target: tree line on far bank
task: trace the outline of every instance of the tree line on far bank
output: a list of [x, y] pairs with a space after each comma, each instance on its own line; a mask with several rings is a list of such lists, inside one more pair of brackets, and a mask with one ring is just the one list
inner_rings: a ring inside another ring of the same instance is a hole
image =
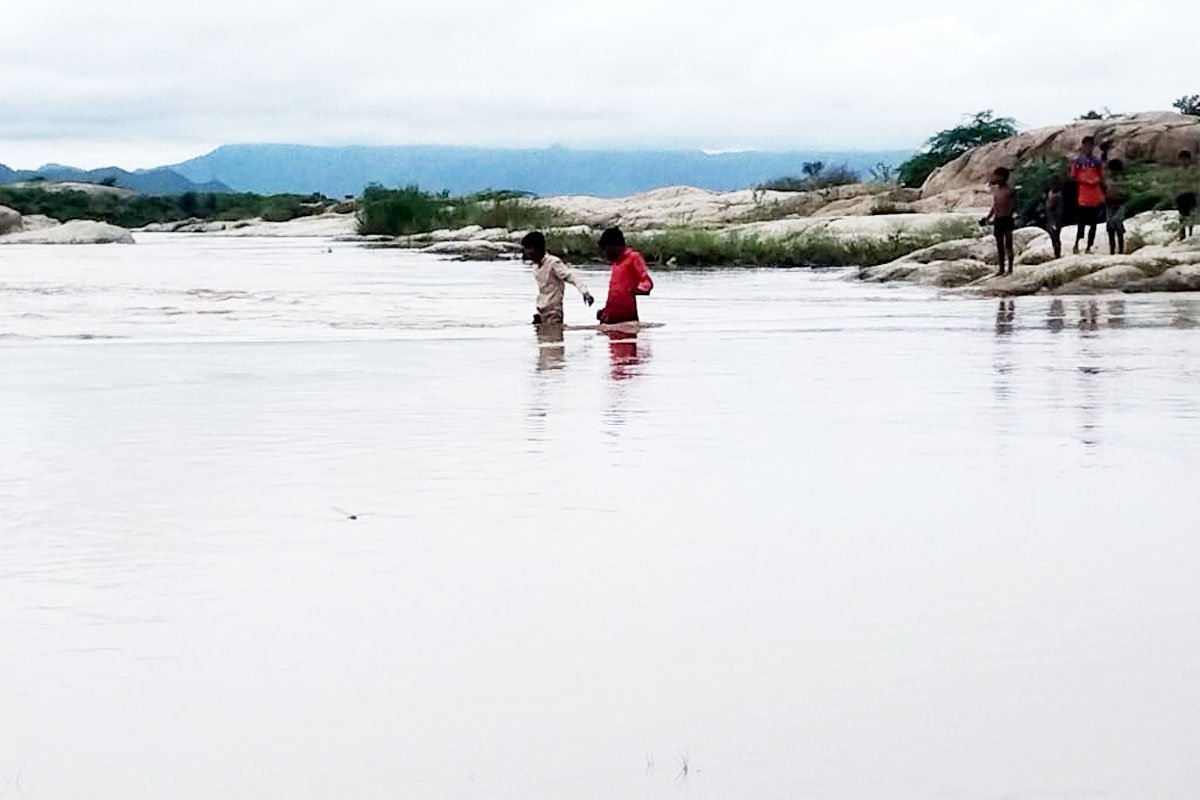
[[[339, 208], [338, 202], [320, 195], [189, 192], [179, 195], [128, 195], [124, 193], [53, 188], [34, 186], [0, 186], [0, 206], [7, 206], [24, 215], [44, 215], [62, 221], [85, 219], [101, 221], [127, 228], [138, 228], [146, 225], [195, 219], [207, 221], [231, 221], [258, 218], [274, 222], [282, 222]], [[354, 203], [340, 205], [340, 210], [353, 211]]]

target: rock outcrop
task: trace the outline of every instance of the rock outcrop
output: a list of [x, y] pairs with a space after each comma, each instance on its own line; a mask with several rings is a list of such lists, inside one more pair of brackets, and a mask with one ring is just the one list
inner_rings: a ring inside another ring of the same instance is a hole
[[1153, 212], [1128, 219], [1126, 240], [1131, 252], [1125, 255], [1107, 255], [1107, 242], [1097, 242], [1097, 255], [1071, 255], [1075, 229], [1064, 231], [1065, 258], [1054, 259], [1049, 235], [1037, 228], [1018, 229], [1013, 240], [1019, 257], [1013, 276], [997, 276], [998, 255], [991, 236], [947, 242], [918, 250], [891, 263], [859, 271], [858, 278], [878, 282], [903, 281], [939, 288], [958, 289], [977, 294], [1001, 296], [1033, 294], [1043, 292], [1078, 294], [1106, 292], [1187, 291], [1200, 289], [1200, 237], [1178, 242], [1175, 212]]
[[0, 206], [0, 236], [8, 234], [22, 229], [22, 216], [16, 211], [5, 206]]
[[27, 215], [21, 218], [21, 231], [39, 231], [54, 227], [62, 224], [59, 220], [43, 215]]
[[258, 218], [234, 221], [190, 219], [176, 222], [158, 223], [145, 226], [138, 230], [148, 233], [176, 233], [203, 234], [234, 237], [269, 237], [334, 238], [354, 236], [357, 232], [357, 216], [353, 213], [328, 213], [297, 218], [283, 222], [269, 222]]
[[105, 223], [87, 220], [75, 220], [62, 224], [37, 230], [23, 231], [0, 236], [0, 244], [51, 245], [84, 244], [134, 244], [134, 238], [128, 230]]
[[1081, 141], [1087, 135], [1095, 136], [1098, 143], [1111, 142], [1113, 146], [1109, 155], [1123, 159], [1173, 164], [1183, 149], [1200, 155], [1200, 117], [1167, 112], [1154, 112], [1117, 117], [1106, 120], [1081, 120], [1069, 124], [1024, 131], [1011, 138], [974, 149], [932, 173], [921, 189], [922, 199], [935, 199], [956, 192], [979, 192], [985, 187], [989, 176], [996, 167], [1014, 168], [1022, 162], [1045, 156], [1067, 156], [1077, 151]]
[[670, 187], [622, 198], [605, 198], [585, 196], [570, 196], [543, 198], [533, 202], [560, 213], [566, 225], [582, 225], [598, 229], [616, 226], [633, 231], [684, 226], [711, 226], [795, 216], [810, 216], [832, 203], [871, 197], [881, 192], [880, 187], [867, 184], [854, 184], [809, 192], [789, 192], [746, 190], [724, 193], [683, 186]]

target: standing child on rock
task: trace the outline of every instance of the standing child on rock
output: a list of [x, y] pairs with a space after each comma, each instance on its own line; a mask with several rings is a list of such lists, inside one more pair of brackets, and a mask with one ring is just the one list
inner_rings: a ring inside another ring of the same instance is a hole
[[1016, 189], [1009, 184], [1011, 173], [1006, 167], [998, 167], [993, 172], [988, 184], [993, 198], [992, 208], [984, 223], [991, 222], [996, 240], [999, 263], [999, 275], [1007, 274], [1012, 274], [1015, 266], [1014, 232], [1016, 227], [1016, 218], [1018, 203]]
[[1184, 240], [1194, 232], [1195, 218], [1200, 187], [1193, 157], [1191, 151], [1184, 150], [1179, 152], [1178, 185], [1178, 193], [1176, 197], [1176, 203], [1180, 218], [1180, 241]]
[[1124, 165], [1120, 159], [1113, 159], [1107, 162], [1107, 177], [1105, 187], [1106, 228], [1110, 246], [1110, 255], [1125, 254], [1125, 221], [1126, 213], [1125, 204], [1127, 200], [1126, 193], [1123, 185]]
[[1072, 161], [1070, 165], [1070, 177], [1077, 183], [1077, 236], [1073, 252], [1079, 254], [1080, 244], [1087, 230], [1087, 254], [1091, 253], [1095, 243], [1096, 233], [1101, 212], [1105, 199], [1103, 186], [1104, 170], [1103, 162], [1095, 155], [1096, 145], [1094, 136], [1086, 136], [1081, 143], [1081, 150]]
[[1062, 252], [1061, 232], [1064, 215], [1064, 207], [1063, 182], [1059, 179], [1055, 179], [1051, 184], [1046, 194], [1045, 201], [1045, 227], [1050, 237], [1055, 258], [1061, 258]]
[[601, 324], [615, 324], [638, 321], [637, 295], [649, 295], [653, 288], [653, 283], [641, 254], [627, 246], [623, 232], [617, 228], [610, 228], [603, 233], [599, 241], [599, 246], [606, 259], [612, 263], [609, 291], [605, 307], [597, 313], [597, 318]]

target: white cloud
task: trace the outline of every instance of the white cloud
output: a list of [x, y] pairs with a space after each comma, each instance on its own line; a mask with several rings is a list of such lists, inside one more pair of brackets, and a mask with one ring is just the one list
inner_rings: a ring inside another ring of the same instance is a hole
[[1106, 1], [1032, 0], [967, 6], [947, 0], [907, 4], [852, 0], [818, 6], [749, 0], [733, 3], [704, 0], [613, 0], [600, 6], [548, 0], [448, 0], [435, 4], [294, 0], [211, 0], [201, 6], [130, 1], [45, 0], [3, 9], [6, 45], [0, 53], [0, 162], [26, 167], [47, 159], [93, 166], [114, 162], [135, 167], [176, 160], [225, 142], [280, 141], [315, 143], [445, 143], [492, 145], [665, 145], [699, 147], [909, 147], [968, 112], [990, 107], [1030, 125], [1056, 122], [1101, 105], [1123, 110], [1166, 107], [1176, 95], [1200, 90], [1167, 54], [1190, 52], [1189, 9], [1179, 0], [1131, 4]]

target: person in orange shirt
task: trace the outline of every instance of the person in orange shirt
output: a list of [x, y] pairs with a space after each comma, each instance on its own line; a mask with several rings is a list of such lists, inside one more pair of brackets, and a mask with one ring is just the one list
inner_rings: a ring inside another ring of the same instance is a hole
[[1097, 228], [1105, 202], [1104, 182], [1104, 163], [1095, 155], [1096, 145], [1094, 136], [1087, 136], [1082, 141], [1081, 150], [1070, 163], [1070, 178], [1077, 183], [1077, 237], [1073, 252], [1077, 255], [1087, 228], [1087, 254], [1091, 253], [1095, 243]]
[[605, 307], [597, 313], [597, 318], [601, 324], [615, 324], [638, 321], [637, 296], [650, 294], [653, 288], [653, 282], [648, 272], [645, 261], [641, 254], [627, 246], [623, 232], [618, 228], [610, 228], [603, 233], [599, 241], [599, 246], [606, 259], [612, 263], [612, 268], [608, 296]]

